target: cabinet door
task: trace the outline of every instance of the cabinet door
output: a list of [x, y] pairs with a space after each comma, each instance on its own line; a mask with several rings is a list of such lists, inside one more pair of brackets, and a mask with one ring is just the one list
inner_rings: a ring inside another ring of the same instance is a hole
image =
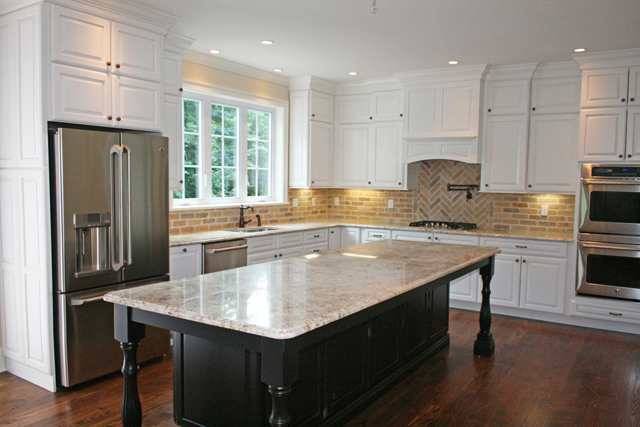
[[290, 97], [289, 160], [289, 186], [296, 188], [304, 188], [308, 187], [310, 183], [309, 144], [309, 127], [308, 112], [309, 96], [308, 91], [291, 91]]
[[113, 113], [115, 120], [115, 124], [120, 127], [134, 129], [141, 129], [157, 131], [162, 131], [162, 123], [163, 91], [162, 84], [131, 78], [114, 76], [112, 81], [113, 87]]
[[395, 369], [400, 362], [400, 308], [395, 308], [373, 319], [369, 326], [369, 380], [370, 384], [374, 384], [383, 379]]
[[182, 97], [165, 94], [164, 99], [164, 130], [163, 135], [169, 138], [169, 142], [168, 146], [169, 152], [169, 190], [181, 190], [183, 187], [182, 173], [183, 167], [182, 128]]
[[447, 84], [442, 88], [442, 95], [441, 116], [442, 118], [440, 131], [442, 136], [459, 137], [468, 137], [478, 136], [479, 98], [479, 83], [460, 82]]
[[112, 71], [114, 75], [132, 77], [157, 82], [162, 82], [164, 57], [163, 48], [163, 36], [149, 31], [116, 22], [112, 22], [111, 50], [113, 66]]
[[495, 270], [490, 285], [491, 294], [490, 297], [490, 304], [495, 305], [513, 307], [518, 308], [520, 300], [520, 280], [521, 266], [520, 261], [521, 257], [517, 255], [505, 254], [497, 254], [495, 257]]
[[327, 340], [326, 349], [328, 382], [327, 387], [329, 412], [336, 412], [359, 396], [366, 385], [367, 358], [365, 325], [361, 324], [334, 336]]
[[319, 121], [327, 123], [333, 123], [333, 105], [334, 101], [333, 96], [319, 92], [314, 91], [310, 91], [310, 120]]
[[530, 79], [518, 79], [514, 80], [507, 80], [489, 81], [486, 86], [487, 90], [485, 101], [485, 110], [489, 116], [509, 114], [527, 114], [529, 110]]
[[110, 68], [106, 63], [112, 61], [110, 46], [111, 22], [106, 19], [58, 6], [52, 4], [51, 9], [51, 53], [52, 61], [85, 67], [106, 72]]
[[199, 244], [193, 245], [173, 247], [170, 250], [170, 280], [177, 280], [194, 277], [202, 274], [202, 245]]
[[303, 240], [303, 232], [294, 232], [292, 233], [277, 234], [276, 238], [278, 250], [279, 249], [290, 247], [295, 247], [302, 246], [304, 241]]
[[635, 107], [631, 108], [628, 108], [627, 125], [626, 160], [635, 162], [640, 161], [640, 107]]
[[110, 126], [114, 125], [115, 119], [112, 115], [112, 80], [106, 73], [57, 64], [52, 66], [52, 90], [53, 120], [76, 123]]
[[401, 121], [403, 116], [402, 111], [403, 106], [402, 99], [402, 90], [396, 91], [383, 91], [374, 93], [374, 116], [373, 114], [374, 121]]
[[629, 74], [629, 68], [625, 67], [613, 68], [590, 70], [586, 70], [582, 72], [581, 108], [608, 107], [618, 107], [627, 105], [627, 101]]
[[368, 174], [369, 156], [369, 149], [371, 138], [371, 126], [367, 124], [363, 125], [347, 125], [341, 126], [341, 138], [338, 149], [338, 186], [344, 187], [367, 188], [371, 185]]
[[332, 161], [332, 125], [324, 123], [311, 121], [309, 125], [309, 133], [310, 153], [309, 157], [310, 169], [310, 187], [316, 188], [329, 187], [333, 184]]
[[[453, 299], [474, 302], [478, 302], [479, 276], [478, 272], [475, 271], [450, 282], [450, 297]], [[478, 245], [479, 238], [475, 236], [462, 236], [440, 233], [434, 233], [434, 241], [439, 243], [450, 244], [473, 245]]]
[[628, 97], [629, 95], [628, 104], [630, 106], [640, 106], [640, 66], [630, 68], [629, 76], [629, 80]]
[[627, 109], [623, 107], [621, 108], [589, 109], [581, 111], [580, 116], [579, 143], [579, 161], [620, 161], [623, 159], [625, 150], [626, 122]]
[[542, 257], [522, 256], [522, 277], [520, 301], [520, 307], [534, 310], [564, 314], [564, 300], [566, 280], [566, 259], [557, 259]]
[[574, 171], [577, 160], [577, 149], [579, 114], [569, 114], [531, 115], [530, 120], [530, 132], [528, 148], [527, 191], [532, 192], [558, 194], [575, 194], [575, 180]]
[[247, 257], [247, 265], [253, 265], [273, 261], [278, 259], [278, 254], [276, 250], [268, 251], [250, 254]]
[[401, 154], [402, 147], [401, 140], [401, 124], [389, 123], [387, 124], [376, 124], [374, 127], [374, 138], [371, 156], [370, 174], [373, 180], [372, 186], [376, 188], [383, 188], [398, 189], [402, 188], [404, 165], [402, 161]]
[[372, 96], [367, 94], [365, 95], [349, 95], [341, 96], [339, 100], [340, 110], [340, 123], [367, 123], [372, 121], [373, 119]]
[[181, 95], [182, 83], [182, 56], [177, 53], [164, 51], [164, 90], [166, 94], [173, 95]]
[[341, 244], [341, 227], [331, 227], [329, 230], [329, 250], [338, 249], [342, 247]]
[[442, 117], [441, 102], [441, 90], [437, 87], [417, 87], [404, 90], [403, 97], [404, 110], [403, 133], [404, 137], [418, 137], [428, 135], [432, 135], [440, 131], [440, 124]]
[[581, 81], [581, 77], [564, 77], [560, 78], [538, 79], [532, 80], [531, 109], [531, 114], [570, 113], [578, 113], [580, 109]]
[[359, 227], [341, 227], [341, 246], [343, 247], [360, 244], [360, 234], [361, 232]]
[[528, 116], [524, 115], [488, 116], [483, 149], [483, 165], [481, 173], [481, 185], [483, 191], [505, 192], [525, 192], [525, 175], [528, 127]]

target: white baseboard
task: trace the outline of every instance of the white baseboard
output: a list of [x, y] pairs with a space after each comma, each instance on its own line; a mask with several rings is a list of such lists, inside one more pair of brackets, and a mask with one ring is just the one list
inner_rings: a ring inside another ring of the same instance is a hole
[[48, 391], [55, 393], [56, 389], [55, 376], [46, 374], [23, 363], [14, 360], [10, 358], [4, 358], [6, 363], [6, 370], [11, 373], [23, 379], [43, 388]]
[[6, 370], [6, 366], [5, 359], [3, 355], [2, 348], [0, 348], [0, 372], [5, 372]]

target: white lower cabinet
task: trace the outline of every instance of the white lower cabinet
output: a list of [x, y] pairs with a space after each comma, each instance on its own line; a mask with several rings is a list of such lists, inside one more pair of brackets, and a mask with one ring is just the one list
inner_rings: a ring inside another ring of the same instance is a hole
[[361, 230], [361, 243], [365, 243], [380, 240], [391, 239], [392, 231], [383, 229], [368, 229], [366, 228]]
[[329, 230], [329, 237], [328, 235], [329, 243], [329, 250], [338, 249], [342, 247], [341, 244], [341, 227], [331, 227]]
[[360, 244], [360, 239], [361, 229], [358, 227], [341, 227], [341, 247], [343, 247]]
[[203, 274], [202, 267], [202, 245], [200, 244], [174, 247], [170, 248], [170, 280], [177, 280], [194, 277]]
[[247, 265], [251, 265], [283, 259], [295, 257], [311, 253], [323, 251], [329, 249], [329, 242], [330, 228], [325, 228], [299, 232], [295, 232], [264, 236], [249, 238], [248, 243]]
[[551, 242], [483, 237], [479, 239], [481, 246], [492, 246], [501, 248], [503, 252], [495, 256], [495, 272], [490, 284], [491, 292], [490, 301], [492, 305], [497, 305], [563, 314], [567, 264], [567, 244], [562, 242]]
[[315, 253], [328, 250], [328, 242], [323, 242], [321, 243], [317, 243], [309, 245], [305, 245], [304, 248], [304, 255]]

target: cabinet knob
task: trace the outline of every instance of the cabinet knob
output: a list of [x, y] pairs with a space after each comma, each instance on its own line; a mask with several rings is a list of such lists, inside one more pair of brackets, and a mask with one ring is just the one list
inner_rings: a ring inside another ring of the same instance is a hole
[[631, 98], [630, 97], [629, 102], [634, 102], [635, 100], [635, 98]]
[[278, 255], [281, 257], [284, 255], [280, 254]]
[[120, 69], [119, 68], [121, 67], [120, 64], [117, 63], [116, 66], [116, 68]]
[[519, 263], [519, 260], [517, 259], [514, 261], [517, 263]]
[[117, 121], [121, 121], [122, 120], [121, 117], [117, 117], [116, 119]]
[[179, 181], [181, 185], [182, 184], [185, 182], [182, 180]]
[[313, 117], [315, 117], [315, 114], [310, 115]]
[[402, 183], [400, 182], [398, 182], [398, 185], [402, 185]]
[[370, 120], [374, 119], [372, 118], [374, 117], [370, 117]]
[[278, 254], [276, 254], [275, 253], [274, 258], [278, 258]]
[[630, 154], [628, 154], [627, 157], [630, 158], [633, 156]]
[[623, 98], [622, 97], [621, 102], [625, 102], [626, 100], [627, 99]]
[[111, 66], [111, 61], [107, 61], [106, 64], [107, 66]]
[[530, 184], [529, 183], [528, 188], [531, 188], [533, 186]]
[[438, 237], [436, 237], [433, 239], [437, 241], [438, 239]]
[[113, 117], [110, 115], [106, 118], [108, 118], [108, 120], [112, 120]]
[[183, 252], [187, 252], [187, 249], [185, 248], [184, 247]]
[[183, 92], [184, 89], [182, 87], [178, 89], [180, 90], [178, 91]]
[[490, 108], [489, 107], [488, 112], [491, 112], [493, 110]]
[[623, 155], [621, 154], [617, 157], [622, 158], [623, 158]]
[[534, 107], [532, 107], [532, 111], [535, 111], [537, 109]]
[[312, 184], [316, 183], [314, 182], [316, 181], [311, 181]]
[[331, 230], [331, 234], [334, 234], [336, 232], [332, 231]]
[[524, 263], [526, 263], [526, 260], [524, 259], [521, 261]]
[[486, 184], [485, 183], [485, 187], [488, 187], [490, 185]]
[[403, 117], [403, 115], [404, 114], [400, 113], [400, 117]]
[[371, 184], [371, 181], [368, 181], [368, 184]]

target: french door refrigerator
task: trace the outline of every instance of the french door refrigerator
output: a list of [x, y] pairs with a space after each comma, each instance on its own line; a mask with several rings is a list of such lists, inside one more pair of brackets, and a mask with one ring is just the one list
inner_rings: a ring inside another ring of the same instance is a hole
[[[101, 299], [106, 292], [168, 280], [169, 263], [168, 214], [168, 138], [150, 135], [66, 128], [50, 128], [51, 190], [54, 249], [54, 298], [56, 357], [56, 370], [59, 386], [68, 387], [119, 370], [123, 361], [122, 351], [113, 335], [113, 305]], [[170, 336], [168, 331], [147, 327], [138, 352], [138, 361], [144, 361], [170, 352]]]

